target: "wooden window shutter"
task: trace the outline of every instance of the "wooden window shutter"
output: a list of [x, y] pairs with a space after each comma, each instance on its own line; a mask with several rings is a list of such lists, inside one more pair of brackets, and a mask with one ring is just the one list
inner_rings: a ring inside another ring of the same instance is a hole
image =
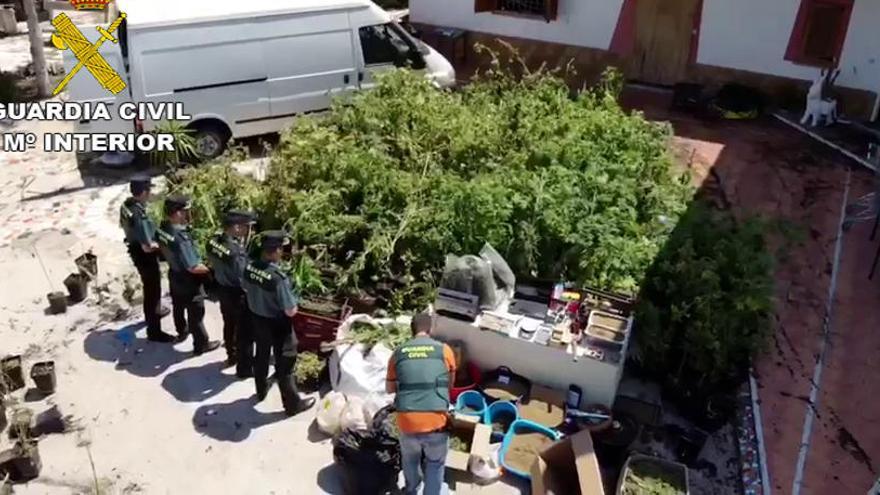
[[475, 0], [474, 12], [476, 13], [493, 11], [497, 9], [497, 0]]
[[545, 14], [544, 16], [547, 22], [549, 22], [557, 20], [558, 14], [558, 6], [559, 0], [544, 0]]

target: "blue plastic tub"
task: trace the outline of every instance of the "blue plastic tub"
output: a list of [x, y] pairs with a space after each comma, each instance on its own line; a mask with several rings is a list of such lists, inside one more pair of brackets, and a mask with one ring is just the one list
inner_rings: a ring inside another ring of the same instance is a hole
[[491, 427], [494, 421], [504, 417], [509, 418], [508, 424], [508, 428], [501, 433], [493, 432], [491, 436], [493, 441], [500, 441], [510, 428], [513, 423], [519, 419], [518, 409], [514, 403], [507, 401], [498, 401], [489, 405], [486, 409], [483, 422]]
[[[456, 401], [455, 410], [457, 413], [470, 416], [475, 416], [480, 418], [484, 418], [487, 404], [485, 399], [481, 393], [473, 390], [469, 391], [466, 391], [459, 395]], [[474, 410], [472, 411], [464, 411], [465, 406], [466, 407]]]
[[512, 424], [509, 429], [503, 440], [500, 452], [500, 461], [503, 468], [508, 472], [527, 480], [531, 479], [530, 473], [519, 470], [508, 465], [506, 457], [507, 452], [514, 437], [519, 434], [533, 433], [537, 432], [545, 435], [553, 441], [557, 441], [561, 436], [558, 432], [537, 423], [523, 419], [519, 419]]

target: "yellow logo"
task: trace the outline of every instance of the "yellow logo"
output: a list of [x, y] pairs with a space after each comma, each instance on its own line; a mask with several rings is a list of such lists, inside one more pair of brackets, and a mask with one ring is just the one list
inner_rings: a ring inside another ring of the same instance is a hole
[[113, 0], [69, 0], [71, 6], [78, 10], [104, 10], [107, 6]]
[[[72, 22], [68, 16], [62, 12], [51, 21], [56, 30], [51, 37], [53, 45], [60, 50], [70, 49], [78, 60], [77, 64], [55, 88], [53, 95], [58, 95], [84, 66], [103, 87], [115, 95], [120, 92], [127, 86], [122, 78], [98, 52], [104, 41], [119, 42], [112, 34], [116, 31], [126, 17], [126, 13], [120, 13], [119, 17], [106, 29], [100, 26], [95, 29], [102, 35], [93, 45]], [[78, 9], [85, 9], [76, 5], [105, 5], [110, 2], [94, 1], [90, 2], [71, 0], [71, 4]]]

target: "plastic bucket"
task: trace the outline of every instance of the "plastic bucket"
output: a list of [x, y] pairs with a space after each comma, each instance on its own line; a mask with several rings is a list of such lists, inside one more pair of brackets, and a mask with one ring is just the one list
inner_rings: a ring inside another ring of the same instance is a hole
[[492, 439], [496, 441], [500, 440], [509, 430], [511, 425], [519, 419], [518, 409], [514, 403], [507, 401], [496, 401], [487, 407], [484, 417], [483, 422], [491, 427], [496, 422], [502, 424], [502, 431], [498, 432], [493, 426]]
[[455, 411], [460, 414], [479, 417], [481, 418], [484, 416], [486, 409], [486, 402], [482, 394], [476, 391], [471, 390], [464, 392], [456, 398]]
[[482, 380], [482, 374], [479, 368], [472, 363], [467, 363], [467, 375], [470, 379], [470, 383], [459, 387], [453, 386], [450, 392], [450, 401], [456, 401], [460, 394], [469, 390], [473, 390], [479, 386]]
[[539, 433], [544, 435], [552, 441], [557, 441], [560, 437], [559, 433], [551, 429], [537, 423], [527, 420], [519, 419], [512, 424], [509, 429], [503, 440], [500, 452], [500, 460], [501, 464], [506, 471], [525, 479], [530, 480], [531, 476], [528, 470], [522, 471], [515, 467], [512, 467], [508, 462], [507, 454], [513, 440], [518, 435], [533, 433]]
[[[505, 366], [502, 366], [488, 373], [484, 376], [481, 384], [481, 389], [488, 403], [508, 400], [512, 402], [518, 402], [529, 393], [531, 386], [531, 382], [526, 378], [513, 372], [511, 369]], [[504, 396], [499, 396], [499, 392]]]

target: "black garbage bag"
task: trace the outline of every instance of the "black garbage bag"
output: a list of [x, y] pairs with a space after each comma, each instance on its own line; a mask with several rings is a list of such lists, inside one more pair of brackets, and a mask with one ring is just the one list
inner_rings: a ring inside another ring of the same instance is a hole
[[369, 429], [365, 430], [346, 429], [333, 440], [333, 453], [335, 461], [346, 469], [348, 479], [347, 492], [368, 495], [378, 495], [387, 493], [395, 487], [401, 467], [400, 449], [395, 426], [391, 415], [394, 411], [392, 406], [387, 406], [377, 412]]

